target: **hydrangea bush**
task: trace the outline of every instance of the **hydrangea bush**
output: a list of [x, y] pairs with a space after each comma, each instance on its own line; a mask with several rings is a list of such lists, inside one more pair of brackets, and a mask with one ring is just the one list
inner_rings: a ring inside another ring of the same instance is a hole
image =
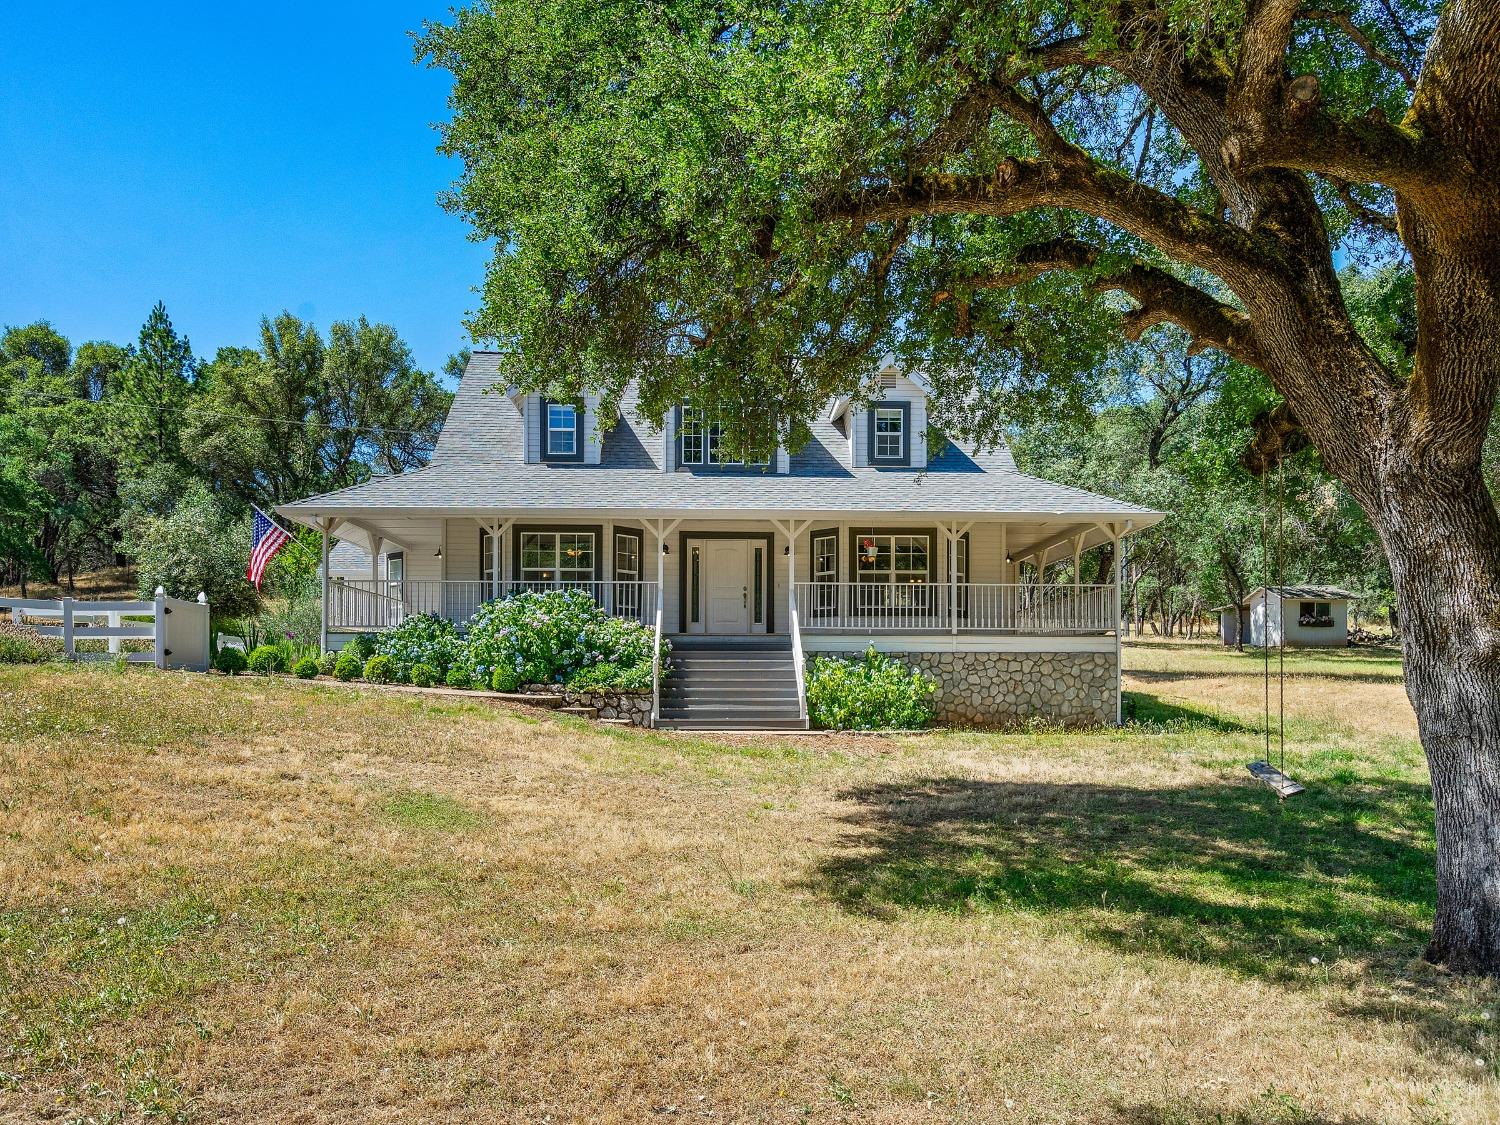
[[939, 687], [936, 680], [920, 671], [871, 648], [861, 658], [815, 657], [807, 665], [806, 691], [809, 717], [816, 726], [828, 729], [917, 729], [929, 723], [935, 713], [934, 699]]
[[[528, 591], [482, 605], [468, 624], [466, 664], [473, 680], [506, 692], [523, 685], [559, 685], [573, 682], [584, 670], [607, 664], [615, 667], [618, 679], [650, 687], [653, 630], [637, 622], [608, 616], [585, 589], [540, 592]], [[663, 661], [669, 648], [664, 640], [662, 651]]]
[[464, 643], [453, 623], [432, 614], [409, 616], [395, 627], [381, 634], [375, 642], [375, 653], [390, 657], [395, 681], [403, 683], [410, 682], [413, 667], [422, 664], [436, 671], [436, 679], [444, 679], [450, 668], [464, 660]]

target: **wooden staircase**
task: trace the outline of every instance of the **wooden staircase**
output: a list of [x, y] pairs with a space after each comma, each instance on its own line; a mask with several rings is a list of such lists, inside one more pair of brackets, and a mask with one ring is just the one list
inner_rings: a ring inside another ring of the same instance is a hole
[[790, 640], [783, 637], [706, 638], [674, 636], [669, 674], [661, 686], [660, 724], [663, 728], [707, 730], [806, 730], [807, 722], [801, 715]]

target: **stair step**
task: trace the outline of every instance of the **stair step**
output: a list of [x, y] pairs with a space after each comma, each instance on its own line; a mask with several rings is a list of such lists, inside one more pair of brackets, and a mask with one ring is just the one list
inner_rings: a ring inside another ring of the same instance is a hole
[[716, 719], [695, 719], [675, 718], [668, 721], [664, 719], [662, 725], [665, 729], [686, 730], [807, 730], [806, 722], [798, 718], [784, 718], [766, 719], [755, 722], [732, 721], [728, 722]]

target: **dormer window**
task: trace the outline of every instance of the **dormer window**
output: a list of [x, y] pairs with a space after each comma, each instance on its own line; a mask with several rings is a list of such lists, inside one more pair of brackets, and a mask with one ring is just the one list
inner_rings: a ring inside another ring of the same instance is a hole
[[874, 406], [870, 412], [869, 443], [869, 460], [872, 465], [908, 465], [910, 461], [910, 403], [894, 403]]
[[575, 403], [543, 400], [544, 431], [542, 435], [542, 460], [550, 462], [564, 462], [579, 461], [583, 459], [583, 410]]
[[723, 425], [717, 420], [709, 421], [704, 411], [685, 407], [681, 411], [679, 431], [679, 463], [684, 466], [725, 467], [745, 467], [760, 468], [769, 465], [770, 459], [747, 462], [730, 458], [723, 448]]

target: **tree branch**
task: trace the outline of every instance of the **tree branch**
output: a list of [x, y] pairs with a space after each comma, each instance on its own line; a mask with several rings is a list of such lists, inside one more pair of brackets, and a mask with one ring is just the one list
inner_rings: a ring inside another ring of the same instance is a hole
[[1399, 236], [1398, 224], [1395, 217], [1380, 211], [1358, 200], [1354, 195], [1352, 185], [1347, 181], [1335, 176], [1323, 176], [1353, 218], [1358, 221], [1392, 235]]
[[1342, 30], [1346, 35], [1367, 57], [1399, 75], [1410, 92], [1416, 90], [1417, 82], [1415, 74], [1396, 57], [1380, 48], [1371, 37], [1356, 25], [1350, 12], [1331, 9], [1304, 9], [1298, 13], [1297, 19], [1330, 23]]
[[[1121, 291], [1135, 300], [1139, 307], [1124, 316], [1123, 332], [1129, 340], [1139, 340], [1147, 329], [1161, 323], [1173, 323], [1187, 332], [1193, 341], [1190, 354], [1212, 347], [1248, 365], [1260, 367], [1263, 362], [1253, 340], [1249, 316], [1160, 268], [1135, 261], [1119, 269], [1098, 274], [1090, 283], [1095, 292]], [[1027, 246], [1017, 255], [1015, 269], [966, 279], [952, 288], [937, 291], [933, 302], [958, 301], [960, 318], [966, 319], [968, 301], [958, 293], [1012, 287], [1051, 271], [1095, 272], [1101, 253], [1096, 247], [1076, 239], [1065, 238]]]

